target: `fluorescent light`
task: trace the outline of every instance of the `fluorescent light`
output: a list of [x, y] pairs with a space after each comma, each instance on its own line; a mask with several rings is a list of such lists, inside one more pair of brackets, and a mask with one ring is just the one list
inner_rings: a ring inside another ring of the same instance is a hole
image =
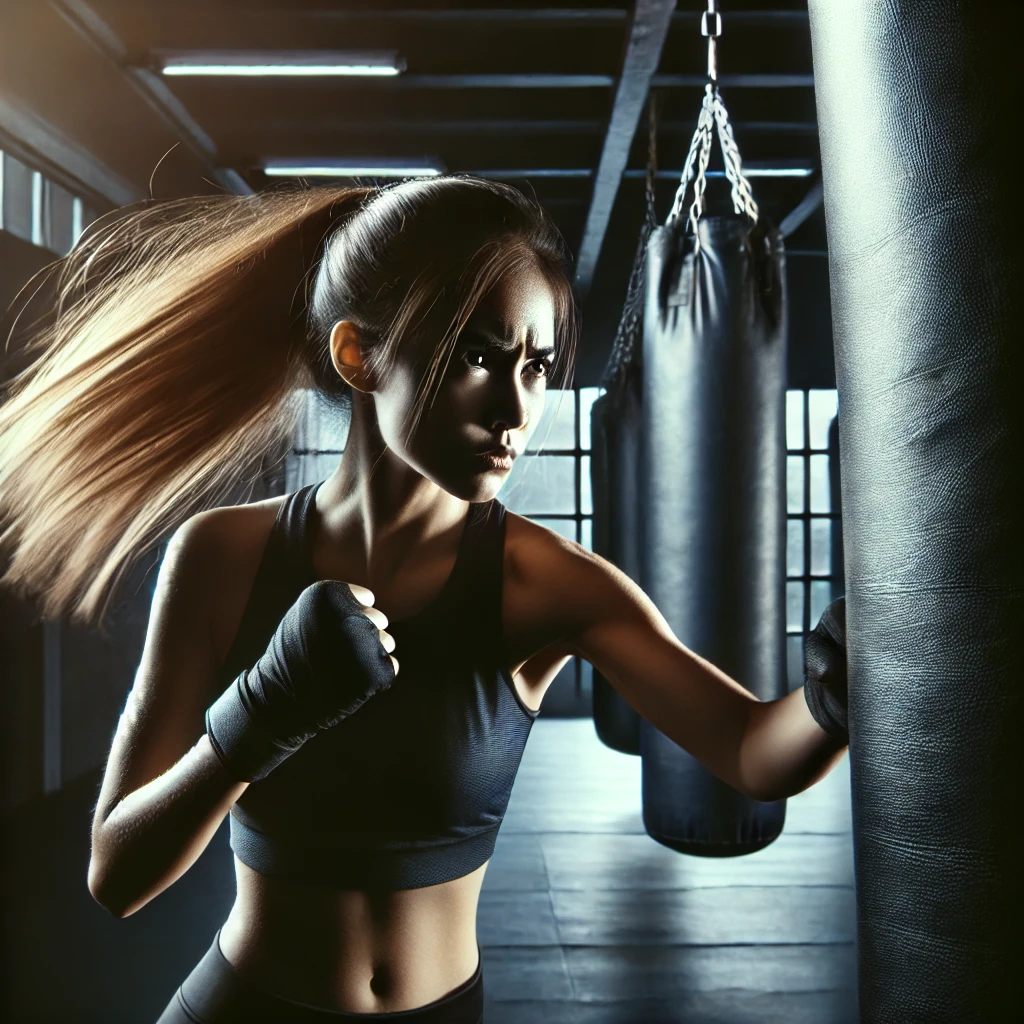
[[[813, 175], [813, 168], [805, 167], [743, 167], [743, 173], [748, 177], [787, 177], [804, 178]], [[723, 177], [725, 172], [718, 172]]]
[[394, 51], [350, 52], [330, 51], [163, 51], [155, 55], [161, 71], [165, 76], [305, 77], [356, 76], [396, 76], [405, 69], [405, 61]]
[[534, 168], [532, 169], [481, 169], [465, 172], [474, 176], [487, 179], [532, 178], [556, 178], [585, 179], [592, 177], [593, 171], [588, 168]]
[[347, 163], [268, 164], [262, 168], [264, 174], [273, 177], [421, 177], [442, 175], [444, 171], [437, 166], [413, 163], [395, 164], [373, 163], [366, 162], [359, 164]]
[[[752, 166], [743, 164], [743, 173], [747, 178], [766, 177], [805, 178], [814, 174], [814, 168], [809, 166]], [[681, 171], [663, 169], [659, 169], [656, 176], [660, 180], [673, 179], [678, 181], [681, 177]], [[640, 179], [646, 177], [646, 171], [638, 168], [626, 169], [623, 176], [630, 179]], [[726, 177], [724, 170], [707, 170], [706, 177], [711, 178], [722, 178]]]

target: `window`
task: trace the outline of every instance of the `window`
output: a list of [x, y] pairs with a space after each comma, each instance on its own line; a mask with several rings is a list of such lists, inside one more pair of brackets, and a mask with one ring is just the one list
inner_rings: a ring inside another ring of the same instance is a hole
[[86, 202], [9, 153], [0, 151], [0, 228], [23, 240], [62, 256], [69, 252], [85, 228], [97, 215]]
[[786, 396], [787, 494], [786, 596], [787, 665], [790, 689], [801, 685], [803, 680], [803, 639], [817, 623], [825, 607], [842, 593], [841, 536], [837, 466], [831, 465], [837, 451], [834, 436], [838, 399], [836, 389], [790, 389]]

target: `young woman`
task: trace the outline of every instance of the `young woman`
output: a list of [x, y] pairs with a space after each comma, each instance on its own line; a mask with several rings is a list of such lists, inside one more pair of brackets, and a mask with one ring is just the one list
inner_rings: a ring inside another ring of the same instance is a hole
[[40, 594], [46, 610], [95, 618], [125, 565], [189, 513], [220, 501], [288, 431], [295, 387], [310, 386], [350, 406], [351, 427], [345, 454], [330, 479], [282, 498], [197, 512], [175, 531], [161, 567], [142, 662], [116, 732], [94, 818], [89, 890], [116, 917], [131, 915], [187, 871], [229, 813], [237, 879], [236, 901], [208, 952], [178, 990], [160, 1022], [317, 1021], [354, 1017], [423, 1022], [478, 1022], [483, 990], [475, 924], [478, 895], [525, 743], [548, 685], [569, 657], [590, 660], [640, 713], [737, 789], [763, 800], [793, 795], [822, 777], [843, 754], [843, 648], [833, 617], [809, 690], [766, 704], [678, 642], [643, 591], [607, 562], [503, 507], [495, 497], [541, 416], [548, 382], [568, 379], [575, 345], [574, 306], [563, 243], [539, 207], [513, 189], [469, 177], [409, 181], [383, 190], [296, 190], [187, 200], [140, 209], [93, 232], [62, 264], [58, 310], [38, 336], [38, 356], [0, 409], [0, 510], [11, 555], [7, 581]]

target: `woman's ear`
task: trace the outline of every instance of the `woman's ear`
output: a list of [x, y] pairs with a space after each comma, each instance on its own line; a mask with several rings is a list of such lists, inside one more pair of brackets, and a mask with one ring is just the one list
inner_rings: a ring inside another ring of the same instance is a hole
[[332, 362], [336, 370], [345, 382], [355, 390], [362, 392], [371, 392], [374, 386], [373, 376], [365, 356], [363, 338], [359, 329], [352, 321], [344, 320], [335, 324], [330, 335], [329, 344]]

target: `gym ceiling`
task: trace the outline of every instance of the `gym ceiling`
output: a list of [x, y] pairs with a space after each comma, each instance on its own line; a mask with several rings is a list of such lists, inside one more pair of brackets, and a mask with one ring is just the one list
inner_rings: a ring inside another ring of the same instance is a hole
[[[263, 169], [274, 162], [428, 164], [448, 172], [471, 172], [504, 180], [535, 194], [557, 223], [576, 257], [584, 306], [585, 343], [578, 383], [597, 383], [620, 311], [644, 210], [648, 96], [656, 94], [658, 111], [658, 216], [667, 215], [700, 108], [707, 61], [699, 0], [619, 0], [491, 0], [1, 0], [5, 30], [0, 36], [0, 148], [17, 140], [40, 169], [76, 179], [108, 206], [147, 196], [167, 197], [220, 188], [257, 191], [273, 181]], [[819, 157], [806, 0], [721, 0], [720, 85], [760, 209], [776, 223], [787, 222], [789, 250], [821, 253], [826, 247], [820, 203]], [[171, 77], [161, 70], [174, 56], [240, 52], [313, 56], [324, 51], [391, 53], [405, 70], [380, 77]], [[713, 204], [728, 199], [724, 180], [713, 178], [708, 187]], [[722, 168], [717, 143], [710, 167]]]

